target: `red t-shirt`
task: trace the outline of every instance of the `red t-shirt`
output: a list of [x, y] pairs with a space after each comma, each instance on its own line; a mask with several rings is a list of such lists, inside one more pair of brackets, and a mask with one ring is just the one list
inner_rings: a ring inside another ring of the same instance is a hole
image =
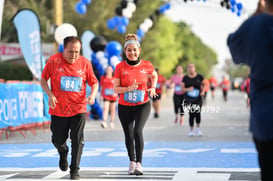
[[114, 101], [116, 101], [118, 98], [117, 94], [114, 94], [114, 77], [111, 77], [101, 76], [100, 80], [101, 90], [102, 97], [107, 100]]
[[210, 84], [210, 86], [215, 88], [217, 85], [217, 81], [215, 77], [211, 77], [209, 80]]
[[121, 92], [118, 103], [122, 105], [132, 106], [137, 105], [143, 104], [149, 101], [147, 82], [148, 80], [148, 75], [152, 74], [154, 70], [154, 68], [150, 61], [141, 60], [140, 64], [136, 65], [137, 66], [132, 66], [128, 64], [124, 61], [121, 62], [116, 66], [115, 71], [114, 77], [118, 79], [120, 79], [120, 86], [123, 87], [127, 87], [133, 84], [134, 82], [139, 83], [138, 86], [138, 90], [122, 93]]
[[[158, 80], [156, 85], [156, 89], [155, 90], [157, 94], [161, 94], [162, 93], [162, 89], [164, 82], [165, 84], [165, 79], [163, 75], [158, 75]], [[148, 80], [148, 88], [151, 88], [152, 87], [151, 83], [152, 85], [152, 81], [151, 76]]]
[[156, 87], [156, 92], [157, 94], [161, 94], [162, 92], [162, 86], [164, 85], [165, 81], [165, 79], [163, 75], [158, 75], [158, 79]]
[[86, 103], [87, 105], [86, 96], [86, 82], [91, 86], [98, 82], [93, 71], [92, 65], [91, 65], [90, 61], [81, 56], [79, 58], [74, 64], [70, 64], [66, 61], [61, 53], [57, 53], [49, 58], [44, 69], [42, 73], [42, 78], [46, 80], [50, 79], [51, 91], [55, 96], [58, 102], [56, 105], [55, 109], [49, 108], [49, 114], [58, 116], [63, 117], [68, 117], [73, 116], [77, 114], [86, 112]]
[[228, 80], [223, 80], [220, 84], [220, 85], [222, 88], [222, 90], [227, 91], [229, 90], [230, 81]]

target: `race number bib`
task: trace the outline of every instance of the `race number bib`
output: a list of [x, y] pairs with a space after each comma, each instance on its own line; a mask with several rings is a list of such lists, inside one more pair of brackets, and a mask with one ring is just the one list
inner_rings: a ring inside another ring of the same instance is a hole
[[62, 76], [61, 79], [61, 90], [66, 91], [76, 92], [80, 92], [82, 87], [82, 78], [80, 77], [74, 77], [66, 76]]
[[159, 83], [157, 83], [156, 86], [157, 89], [160, 89], [161, 88], [161, 84]]
[[114, 94], [114, 90], [112, 89], [106, 89], [108, 88], [104, 89], [104, 94], [107, 95], [113, 95]]
[[136, 90], [132, 91], [126, 92], [124, 94], [124, 99], [126, 102], [135, 103], [143, 102], [144, 100], [145, 91], [141, 90]]
[[182, 91], [181, 86], [182, 85], [175, 85], [175, 92], [181, 92]]
[[201, 92], [197, 89], [193, 89], [192, 91], [187, 92], [187, 95], [192, 98], [196, 98], [199, 97], [199, 92]]

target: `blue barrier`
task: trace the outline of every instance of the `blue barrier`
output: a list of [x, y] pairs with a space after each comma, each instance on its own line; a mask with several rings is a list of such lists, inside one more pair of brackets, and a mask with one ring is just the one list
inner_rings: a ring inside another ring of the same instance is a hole
[[0, 128], [3, 128], [11, 126], [19, 126], [24, 124], [42, 122], [49, 119], [48, 110], [44, 110], [44, 102], [47, 102], [47, 96], [44, 96], [43, 90], [39, 84], [14, 83], [8, 84], [0, 83]]

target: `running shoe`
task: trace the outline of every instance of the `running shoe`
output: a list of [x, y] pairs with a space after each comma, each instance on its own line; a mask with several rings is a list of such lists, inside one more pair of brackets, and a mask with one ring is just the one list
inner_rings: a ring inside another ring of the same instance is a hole
[[196, 129], [196, 135], [198, 136], [202, 136], [203, 134], [199, 128], [197, 131]]
[[128, 168], [128, 173], [129, 175], [133, 175], [135, 171], [136, 165], [137, 164], [133, 161], [130, 161], [129, 170]]
[[189, 134], [190, 137], [193, 137], [194, 135], [193, 131], [190, 131]]
[[79, 171], [77, 170], [71, 170], [70, 173], [70, 179], [73, 180], [80, 180], [80, 178]]
[[115, 126], [113, 122], [110, 123], [110, 128], [115, 128]]
[[178, 122], [178, 118], [175, 118], [174, 124], [175, 123], [176, 124]]
[[106, 122], [104, 121], [101, 122], [101, 127], [103, 128], [107, 128], [108, 127]]
[[154, 118], [159, 118], [159, 114], [158, 113], [154, 113]]
[[59, 152], [59, 157], [60, 155], [59, 162], [59, 167], [62, 171], [66, 171], [68, 168], [68, 163], [67, 159], [68, 151], [63, 151], [65, 152]]
[[143, 175], [143, 169], [140, 162], [138, 162], [137, 161], [136, 166], [134, 173], [136, 175]]

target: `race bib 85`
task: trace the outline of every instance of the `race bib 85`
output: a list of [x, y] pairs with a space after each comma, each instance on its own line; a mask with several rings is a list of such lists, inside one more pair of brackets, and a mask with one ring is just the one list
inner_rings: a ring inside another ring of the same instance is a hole
[[143, 102], [144, 100], [145, 91], [141, 90], [136, 90], [132, 91], [126, 92], [124, 94], [124, 99], [126, 102], [135, 103]]

